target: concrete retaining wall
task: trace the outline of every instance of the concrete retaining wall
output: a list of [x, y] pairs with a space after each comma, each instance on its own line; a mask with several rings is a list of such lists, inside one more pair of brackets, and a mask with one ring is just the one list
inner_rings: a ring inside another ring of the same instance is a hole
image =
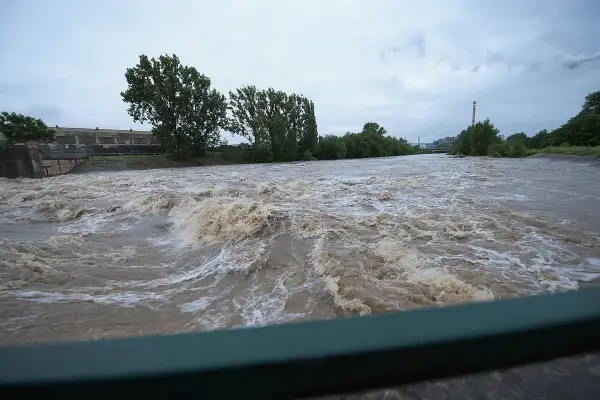
[[39, 149], [23, 147], [14, 147], [16, 148], [0, 149], [0, 177], [11, 178], [17, 178], [21, 177], [30, 178], [43, 178], [45, 175], [42, 159], [42, 155]]
[[59, 175], [67, 173], [73, 169], [77, 165], [82, 162], [81, 160], [73, 159], [51, 159], [49, 160], [44, 160], [43, 163], [45, 171], [45, 176], [52, 176]]

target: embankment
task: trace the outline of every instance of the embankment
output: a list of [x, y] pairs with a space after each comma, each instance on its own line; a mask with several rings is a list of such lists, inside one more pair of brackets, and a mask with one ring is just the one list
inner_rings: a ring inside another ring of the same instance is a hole
[[0, 149], [0, 177], [7, 178], [18, 178], [22, 177], [31, 178], [44, 178], [44, 169], [41, 152], [37, 149], [20, 146], [19, 147]]
[[533, 149], [529, 150], [530, 154], [535, 154], [533, 155], [542, 154], [558, 155], [569, 156], [585, 156], [591, 158], [600, 158], [600, 146], [553, 146], [540, 149]]
[[209, 153], [202, 157], [184, 160], [173, 160], [165, 155], [127, 155], [105, 156], [94, 156], [90, 157], [81, 164], [77, 166], [70, 171], [71, 174], [94, 172], [153, 169], [168, 168], [179, 168], [203, 166], [237, 164], [241, 163], [241, 160], [224, 157], [222, 153]]
[[541, 158], [558, 161], [565, 161], [580, 162], [600, 164], [600, 156], [590, 155], [561, 154], [549, 153], [543, 152], [535, 153], [529, 156], [529, 158]]

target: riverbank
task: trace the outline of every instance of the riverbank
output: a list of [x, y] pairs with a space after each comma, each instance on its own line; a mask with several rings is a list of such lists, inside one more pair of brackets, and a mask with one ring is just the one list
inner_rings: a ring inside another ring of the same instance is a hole
[[202, 157], [194, 158], [183, 160], [173, 160], [164, 154], [152, 155], [122, 155], [100, 156], [92, 156], [76, 167], [70, 172], [71, 174], [114, 171], [155, 169], [170, 168], [180, 168], [204, 166], [237, 164], [242, 163], [242, 159], [232, 159], [225, 156], [221, 153], [209, 153]]
[[546, 147], [542, 149], [529, 149], [529, 155], [542, 154], [556, 154], [570, 156], [587, 156], [600, 157], [600, 146], [596, 146], [592, 147], [588, 146], [571, 146], [567, 147], [554, 146], [550, 147]]
[[[528, 149], [524, 148], [522, 153], [518, 155], [503, 155], [499, 153], [495, 153], [495, 155], [488, 154], [488, 156], [499, 158], [519, 158], [536, 156], [537, 157], [545, 157], [569, 160], [589, 160], [600, 159], [600, 146], [571, 146], [567, 147], [553, 146], [540, 149]], [[459, 153], [449, 155], [454, 158], [462, 158], [468, 156]]]
[[549, 147], [541, 149], [529, 149], [527, 157], [541, 157], [557, 161], [588, 162], [600, 163], [600, 146], [591, 147], [585, 146], [580, 146], [560, 147], [557, 146], [553, 147]]
[[564, 155], [573, 156], [587, 156], [600, 157], [600, 146], [569, 146], [567, 147], [553, 146], [540, 149], [529, 149], [529, 155], [544, 154]]
[[541, 158], [550, 160], [555, 161], [566, 161], [583, 163], [587, 163], [600, 164], [600, 157], [593, 155], [584, 155], [562, 154], [555, 154], [542, 152], [529, 155], [528, 158]]
[[[174, 160], [164, 154], [150, 155], [121, 155], [99, 156], [91, 156], [68, 173], [73, 174], [97, 172], [136, 170], [158, 169], [169, 168], [180, 168], [208, 166], [248, 164], [253, 164], [257, 165], [265, 163], [250, 162], [243, 159], [241, 153], [227, 152], [217, 152], [213, 153], [209, 153], [202, 157], [179, 160]], [[298, 161], [282, 161], [283, 164], [291, 164]], [[361, 159], [381, 158], [381, 159], [389, 157], [369, 157]], [[311, 157], [309, 161], [320, 161], [318, 159]], [[321, 161], [332, 161], [326, 159]]]

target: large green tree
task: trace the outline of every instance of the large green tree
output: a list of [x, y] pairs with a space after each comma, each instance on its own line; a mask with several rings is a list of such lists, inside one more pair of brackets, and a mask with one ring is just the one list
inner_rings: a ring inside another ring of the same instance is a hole
[[600, 114], [600, 91], [596, 91], [586, 95], [584, 103], [582, 107], [582, 113], [591, 114]]
[[158, 139], [165, 150], [172, 155], [184, 158], [194, 155], [202, 155], [207, 148], [218, 143], [220, 129], [225, 125], [227, 107], [226, 98], [215, 89], [211, 89], [211, 80], [193, 67], [182, 65], [177, 55], [162, 55], [157, 59], [140, 54], [138, 64], [126, 70], [125, 76], [128, 86], [121, 94], [123, 101], [129, 104], [128, 112], [136, 122], [149, 122], [152, 126], [153, 135]]
[[0, 112], [0, 133], [2, 133], [6, 142], [11, 143], [17, 143], [31, 141], [53, 141], [55, 138], [55, 133], [53, 129], [47, 127], [45, 123], [41, 119], [12, 112]]
[[187, 118], [184, 119], [185, 126], [185, 130], [190, 139], [192, 153], [196, 155], [202, 155], [209, 148], [217, 146], [222, 142], [220, 136], [220, 130], [226, 126], [227, 120], [227, 104], [226, 97], [217, 90], [211, 88], [211, 83], [210, 79], [200, 73], [193, 67], [184, 67], [182, 74], [183, 89], [181, 95], [181, 101], [188, 104], [183, 108], [188, 110]]
[[491, 123], [489, 119], [485, 119], [483, 122], [479, 122], [462, 130], [454, 142], [452, 148], [452, 152], [456, 154], [459, 153], [464, 155], [483, 156], [488, 154], [488, 148], [492, 145], [502, 142], [498, 129]]
[[531, 148], [538, 149], [546, 147], [551, 144], [551, 133], [544, 128], [535, 135], [529, 139], [527, 145]]
[[259, 94], [257, 88], [252, 85], [248, 85], [229, 92], [229, 99], [228, 108], [230, 112], [230, 117], [228, 121], [228, 130], [245, 138], [250, 142], [251, 146], [259, 146], [268, 145], [268, 138], [264, 123], [264, 117], [262, 114], [262, 110], [259, 105]]
[[248, 159], [256, 161], [292, 161], [304, 156], [308, 150], [311, 154], [315, 148], [318, 135], [313, 103], [301, 95], [295, 94], [290, 94], [270, 88], [263, 90], [259, 90], [254, 86], [245, 86], [229, 92], [229, 110], [230, 114], [228, 128], [231, 132], [245, 137], [251, 143], [246, 150], [249, 155]]
[[386, 129], [379, 125], [378, 123], [374, 122], [367, 122], [363, 127], [363, 133], [375, 133], [382, 136], [386, 134], [388, 134], [387, 133]]
[[600, 145], [600, 91], [596, 91], [588, 94], [585, 99], [580, 112], [558, 128], [552, 131], [549, 135], [546, 145], [559, 146], [571, 145], [572, 146], [596, 146]]

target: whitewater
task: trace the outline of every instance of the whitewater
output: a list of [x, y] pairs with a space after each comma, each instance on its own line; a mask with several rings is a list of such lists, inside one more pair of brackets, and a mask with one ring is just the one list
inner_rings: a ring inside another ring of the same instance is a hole
[[73, 174], [40, 180], [0, 179], [0, 345], [209, 330], [398, 311], [571, 290], [600, 281], [600, 170], [597, 164], [534, 157], [514, 160], [482, 158], [453, 159], [442, 154], [387, 158], [258, 165], [246, 165]]

